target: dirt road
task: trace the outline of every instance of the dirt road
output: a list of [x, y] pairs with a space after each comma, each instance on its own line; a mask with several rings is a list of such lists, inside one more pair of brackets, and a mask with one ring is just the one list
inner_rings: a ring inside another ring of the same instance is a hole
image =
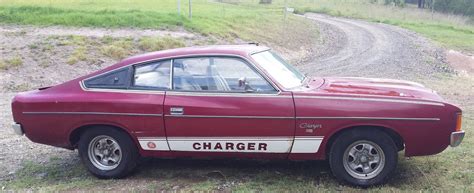
[[302, 70], [312, 75], [323, 76], [358, 76], [415, 80], [429, 78], [441, 71], [445, 71], [444, 58], [443, 50], [433, 45], [426, 39], [413, 32], [397, 27], [384, 24], [366, 22], [359, 20], [339, 18], [324, 15], [308, 13], [304, 16], [319, 23], [321, 38], [321, 44], [315, 48], [315, 54], [310, 61], [300, 67]]

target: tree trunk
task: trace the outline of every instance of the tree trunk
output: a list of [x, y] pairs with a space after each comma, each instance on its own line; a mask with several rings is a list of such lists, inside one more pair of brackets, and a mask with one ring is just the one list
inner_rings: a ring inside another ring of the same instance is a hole
[[423, 9], [425, 4], [425, 0], [418, 0], [418, 8], [419, 8]]

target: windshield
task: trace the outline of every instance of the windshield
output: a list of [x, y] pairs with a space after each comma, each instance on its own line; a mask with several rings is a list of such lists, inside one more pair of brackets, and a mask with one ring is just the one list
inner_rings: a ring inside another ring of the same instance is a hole
[[296, 87], [301, 85], [305, 77], [304, 75], [291, 65], [285, 62], [281, 57], [274, 53], [270, 51], [267, 51], [258, 53], [252, 55], [252, 57], [266, 72], [270, 74], [270, 76], [284, 87], [287, 88], [291, 88]]

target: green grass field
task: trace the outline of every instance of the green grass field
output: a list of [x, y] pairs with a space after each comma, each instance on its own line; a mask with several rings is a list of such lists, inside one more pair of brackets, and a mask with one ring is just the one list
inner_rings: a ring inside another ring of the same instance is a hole
[[279, 9], [275, 7], [251, 6], [251, 10], [248, 6], [208, 2], [203, 0], [193, 1], [192, 8], [192, 20], [188, 16], [188, 1], [182, 0], [181, 15], [178, 15], [176, 0], [161, 0], [157, 1], [149, 0], [119, 0], [115, 1], [107, 0], [96, 1], [92, 0], [81, 0], [77, 1], [67, 0], [38, 0], [34, 1], [10, 0], [2, 0], [0, 3], [0, 22], [16, 24], [47, 25], [79, 26], [88, 27], [129, 27], [163, 29], [176, 29], [182, 27], [186, 29], [204, 34], [209, 34], [218, 35], [222, 37], [240, 37], [242, 33], [244, 37], [250, 33], [252, 33], [255, 28], [259, 29], [273, 25], [278, 25], [283, 19], [283, 12]]
[[[0, 5], [0, 22], [14, 24], [47, 25], [79, 26], [94, 27], [125, 27], [169, 29], [183, 28], [207, 35], [215, 35], [226, 38], [242, 38], [248, 40], [259, 39], [254, 35], [263, 31], [274, 31], [291, 30], [295, 27], [279, 30], [275, 30], [282, 27], [284, 0], [274, 0], [273, 5], [259, 5], [257, 0], [223, 0], [230, 3], [220, 3], [204, 0], [193, 0], [193, 19], [188, 19], [188, 1], [182, 0], [181, 15], [178, 15], [176, 0], [161, 0], [157, 1], [149, 0], [101, 0], [97, 1], [91, 0], [1, 0]], [[470, 52], [474, 52], [474, 26], [470, 24], [469, 18], [436, 13], [432, 15], [428, 10], [421, 11], [412, 7], [400, 8], [369, 3], [365, 0], [288, 0], [287, 6], [296, 8], [297, 13], [312, 12], [318, 12], [338, 16], [358, 18], [400, 26], [417, 32], [449, 48]], [[289, 16], [290, 23], [302, 26], [306, 25], [302, 21]], [[272, 33], [266, 35], [271, 37]]]
[[[209, 34], [233, 38], [254, 39], [257, 32], [273, 30], [282, 25], [284, 0], [274, 0], [273, 5], [259, 5], [257, 0], [228, 0], [223, 2], [235, 2], [231, 3], [220, 3], [204, 0], [193, 0], [193, 19], [188, 19], [188, 1], [182, 0], [181, 15], [178, 15], [176, 0], [162, 0], [158, 1], [148, 0], [102, 0], [98, 1], [88, 0], [38, 0], [34, 1], [22, 0], [1, 0], [0, 5], [0, 22], [16, 24], [76, 26], [99, 27], [127, 27], [169, 29], [183, 28], [204, 34]], [[451, 48], [470, 52], [474, 52], [474, 26], [469, 24], [469, 18], [436, 13], [432, 15], [428, 10], [421, 11], [413, 7], [401, 8], [372, 4], [364, 0], [288, 0], [288, 6], [296, 8], [298, 13], [311, 12], [318, 12], [338, 16], [358, 18], [400, 26], [417, 32], [434, 40], [444, 46]], [[290, 16], [291, 23], [301, 23], [301, 21]]]

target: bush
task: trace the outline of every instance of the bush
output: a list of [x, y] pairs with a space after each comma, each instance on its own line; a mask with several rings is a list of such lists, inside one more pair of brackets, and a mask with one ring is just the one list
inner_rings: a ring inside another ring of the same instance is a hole
[[139, 42], [139, 48], [145, 51], [156, 51], [181, 47], [185, 46], [184, 42], [180, 39], [178, 39], [170, 37], [159, 38], [155, 37], [156, 38], [148, 37], [143, 37]]
[[101, 48], [101, 52], [105, 55], [112, 58], [117, 59], [122, 59], [124, 58], [131, 53], [131, 50], [133, 46], [133, 42], [130, 40], [119, 40], [121, 41], [116, 41], [111, 43], [110, 45], [106, 45]]
[[16, 57], [9, 59], [4, 60], [0, 60], [0, 70], [9, 70], [7, 69], [18, 67], [23, 65], [23, 62], [20, 56], [16, 56]]

